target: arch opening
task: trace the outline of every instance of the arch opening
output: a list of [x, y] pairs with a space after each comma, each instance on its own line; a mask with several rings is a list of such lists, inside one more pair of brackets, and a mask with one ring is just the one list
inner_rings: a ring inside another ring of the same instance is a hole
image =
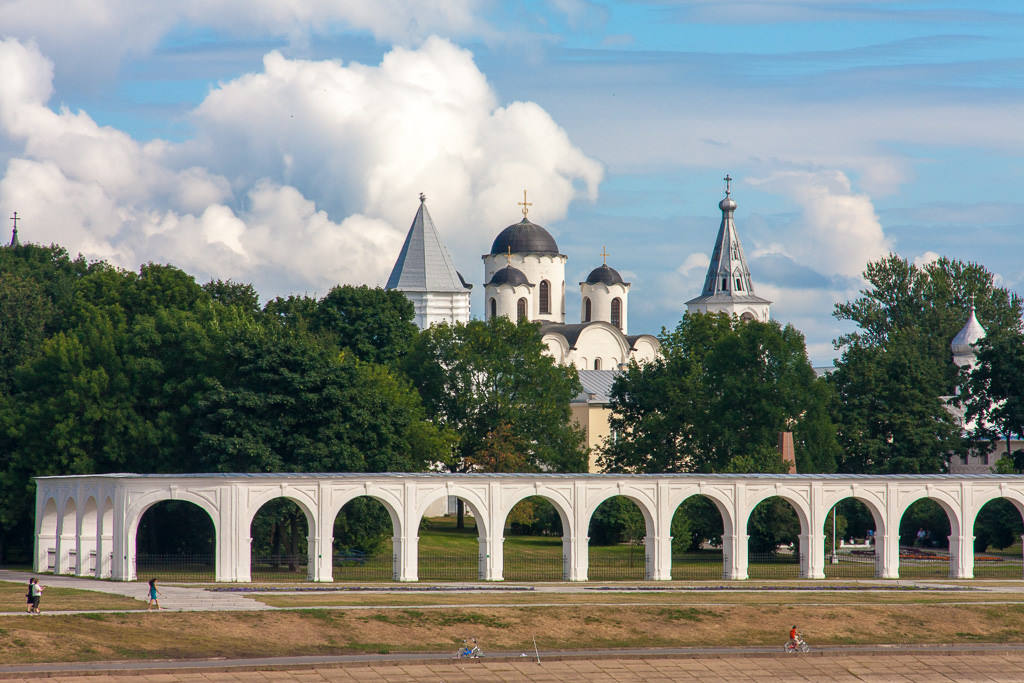
[[672, 579], [720, 579], [723, 575], [723, 535], [725, 531], [725, 524], [722, 512], [710, 497], [696, 493], [684, 500], [676, 509], [673, 515], [671, 524], [672, 546]]
[[333, 523], [332, 571], [334, 581], [386, 581], [397, 579], [398, 561], [394, 540], [398, 527], [394, 512], [378, 498], [364, 495], [350, 500], [339, 511]]
[[584, 297], [583, 302], [583, 318], [582, 322], [586, 323], [591, 321], [592, 315], [592, 305], [590, 297]]
[[951, 529], [950, 514], [940, 502], [931, 498], [921, 498], [909, 505], [901, 516], [899, 528], [899, 578], [926, 578], [950, 576], [954, 559], [949, 552], [949, 538]]
[[312, 526], [309, 512], [292, 498], [280, 497], [268, 501], [261, 506], [250, 522], [250, 570], [252, 579], [262, 581], [304, 581], [310, 576], [309, 545], [309, 531]]
[[551, 301], [550, 284], [548, 280], [542, 280], [539, 286], [539, 314], [551, 314]]
[[747, 521], [748, 547], [748, 576], [752, 579], [760, 579], [799, 578], [802, 561], [800, 539], [803, 524], [796, 507], [788, 500], [781, 496], [771, 496], [759, 502], [752, 511]]
[[[473, 581], [483, 578], [483, 565], [486, 542], [481, 513], [471, 501], [460, 496], [446, 497], [456, 499], [448, 502], [443, 514], [431, 516], [433, 505], [428, 506], [420, 521], [418, 535], [418, 578], [422, 581]], [[456, 502], [462, 511], [459, 515], [451, 514], [452, 507], [451, 502]]]
[[527, 497], [517, 502], [508, 513], [504, 523], [503, 576], [506, 581], [559, 581], [567, 578], [565, 529], [570, 528], [563, 511], [547, 497], [538, 495]]
[[996, 498], [985, 503], [976, 516], [973, 529], [974, 541], [974, 578], [994, 578], [1021, 579], [1024, 575], [1021, 544], [1024, 531], [1024, 511], [1019, 503], [1006, 498]]
[[489, 309], [490, 313], [489, 317], [493, 318], [497, 316], [497, 304], [496, 299], [492, 297], [489, 301]]
[[823, 524], [825, 561], [824, 570], [826, 578], [871, 578], [879, 574], [878, 559], [880, 555], [879, 530], [883, 528], [875, 511], [863, 501], [854, 497], [847, 497], [837, 502], [828, 513]]
[[612, 299], [611, 304], [610, 323], [621, 331], [622, 327], [622, 317], [621, 313], [622, 309], [622, 301], [618, 296]]
[[181, 500], [163, 500], [155, 503], [147, 508], [140, 517], [135, 535], [135, 563], [133, 577], [155, 576], [167, 580], [185, 580], [212, 581], [215, 577], [215, 530], [213, 520], [205, 510], [192, 502]]
[[591, 516], [588, 528], [588, 580], [643, 580], [647, 573], [647, 564], [645, 540], [648, 535], [652, 535], [649, 530], [650, 522], [639, 504], [628, 496], [614, 495], [601, 502]]

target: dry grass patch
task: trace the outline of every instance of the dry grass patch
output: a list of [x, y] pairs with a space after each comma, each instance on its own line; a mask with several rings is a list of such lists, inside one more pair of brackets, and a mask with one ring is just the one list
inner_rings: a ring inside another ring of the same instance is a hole
[[535, 635], [542, 650], [604, 647], [781, 645], [791, 624], [798, 624], [813, 645], [877, 643], [1010, 642], [1024, 641], [1024, 606], [874, 605], [777, 605], [769, 607], [751, 605], [606, 607], [581, 606], [549, 607], [500, 607], [424, 610], [306, 610], [254, 613], [173, 613], [53, 616], [41, 619], [0, 617], [0, 651], [5, 662], [120, 659], [273, 656], [362, 652], [452, 651], [464, 637], [476, 637], [485, 651], [527, 651]]
[[[54, 587], [48, 587], [44, 590], [40, 609], [47, 611], [98, 610], [139, 609], [146, 607], [145, 601], [122, 596], [84, 590]], [[0, 582], [0, 611], [25, 611], [26, 605], [27, 583]], [[44, 576], [40, 581], [46, 587], [46, 581]]]

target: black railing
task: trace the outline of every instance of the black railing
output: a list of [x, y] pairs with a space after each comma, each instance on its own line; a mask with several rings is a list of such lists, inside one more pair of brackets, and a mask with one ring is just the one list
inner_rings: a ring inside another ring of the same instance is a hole
[[212, 554], [151, 554], [139, 553], [136, 557], [136, 575], [139, 580], [147, 580], [151, 578], [155, 578], [165, 581], [213, 581], [215, 577], [215, 562]]

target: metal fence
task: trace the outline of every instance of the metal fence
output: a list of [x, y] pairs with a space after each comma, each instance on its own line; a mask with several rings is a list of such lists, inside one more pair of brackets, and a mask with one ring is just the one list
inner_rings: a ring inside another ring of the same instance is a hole
[[157, 578], [163, 581], [215, 581], [215, 563], [213, 554], [151, 554], [139, 553], [136, 557], [136, 574], [139, 579]]

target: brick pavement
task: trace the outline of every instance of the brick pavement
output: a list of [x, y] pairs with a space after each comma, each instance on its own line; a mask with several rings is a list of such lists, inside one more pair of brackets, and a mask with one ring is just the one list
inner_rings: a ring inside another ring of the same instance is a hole
[[90, 683], [113, 679], [129, 683], [204, 683], [217, 681], [298, 683], [380, 681], [395, 683], [494, 681], [552, 682], [557, 681], [676, 682], [698, 681], [702, 683], [772, 681], [848, 681], [880, 683], [922, 681], [1024, 681], [1024, 653], [993, 652], [969, 654], [877, 654], [798, 656], [741, 656], [628, 659], [574, 659], [536, 663], [532, 661], [492, 661], [371, 664], [264, 671], [193, 671], [178, 673], [149, 673], [127, 672], [116, 676], [109, 674], [53, 677], [47, 680], [62, 683]]

